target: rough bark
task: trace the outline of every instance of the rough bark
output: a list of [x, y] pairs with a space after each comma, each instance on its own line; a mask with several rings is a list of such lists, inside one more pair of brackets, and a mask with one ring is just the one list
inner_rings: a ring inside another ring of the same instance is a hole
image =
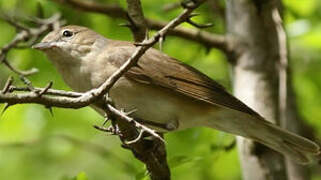
[[[314, 134], [314, 130], [303, 122], [303, 120], [298, 111], [296, 103], [296, 97], [292, 86], [292, 82], [289, 75], [288, 74], [287, 85], [288, 89], [287, 90], [288, 94], [287, 103], [286, 117], [287, 115], [286, 121], [284, 125], [284, 128], [288, 129], [289, 131], [294, 132], [310, 139], [315, 139]], [[286, 163], [288, 178], [290, 180], [310, 180], [311, 178], [311, 174], [310, 170], [307, 166], [303, 166], [296, 163], [295, 163], [289, 159], [286, 159]]]
[[[227, 27], [229, 35], [233, 38], [233, 46], [236, 50], [233, 61], [234, 81], [233, 83], [235, 95], [251, 107], [257, 111], [268, 120], [279, 125], [278, 118], [278, 71], [277, 64], [279, 60], [278, 40], [275, 25], [272, 18], [272, 11], [275, 6], [274, 1], [235, 0], [227, 0], [227, 15]], [[287, 179], [283, 157], [278, 153], [264, 146], [242, 138], [238, 138], [238, 146], [244, 180]]]
[[[279, 125], [293, 132], [300, 134], [309, 138], [313, 138], [313, 134], [307, 135], [305, 129], [303, 122], [298, 113], [294, 94], [286, 65], [282, 64], [282, 58], [287, 58], [288, 51], [285, 33], [282, 41], [280, 34], [280, 24], [273, 19], [273, 9], [282, 7], [280, 1], [232, 0], [227, 0], [227, 27], [233, 48], [237, 51], [229, 58], [232, 58], [234, 74], [234, 94], [241, 99], [261, 114], [268, 120]], [[297, 164], [288, 159], [284, 160], [282, 156], [267, 148], [242, 138], [238, 138], [238, 146], [244, 180], [286, 179], [293, 180], [303, 180], [310, 179], [310, 174], [308, 168]], [[280, 81], [280, 68], [284, 68], [286, 74], [284, 82]], [[285, 87], [285, 94], [282, 95], [282, 86]], [[279, 83], [286, 83], [282, 85], [279, 87]]]
[[[119, 135], [123, 143], [123, 147], [130, 149], [136, 157], [146, 165], [149, 175], [152, 180], [170, 180], [170, 171], [167, 163], [166, 150], [163, 138], [153, 130], [137, 122], [127, 114], [113, 107], [112, 100], [105, 96], [120, 77], [128, 70], [137, 63], [139, 59], [148, 49], [154, 45], [170, 31], [183, 22], [187, 21], [194, 9], [198, 8], [205, 0], [199, 0], [197, 1], [191, 1], [186, 4], [183, 11], [174, 19], [167, 24], [150, 38], [143, 41], [136, 49], [130, 58], [114, 73], [99, 87], [83, 93], [69, 92], [65, 92], [50, 89], [53, 83], [49, 83], [45, 88], [37, 88], [33, 87], [30, 81], [26, 78], [22, 72], [16, 70], [10, 66], [12, 71], [20, 75], [26, 86], [25, 88], [17, 88], [12, 85], [13, 79], [9, 78], [0, 93], [0, 103], [6, 103], [4, 110], [13, 105], [25, 103], [33, 103], [42, 104], [49, 108], [53, 107], [76, 108], [84, 107], [92, 104], [106, 110], [108, 116], [112, 121], [113, 129], [96, 126], [94, 127], [100, 130]], [[133, 21], [131, 25], [136, 27], [136, 29], [143, 29], [139, 32], [133, 31], [134, 36], [136, 41], [142, 40], [146, 31], [142, 26], [143, 23], [139, 26], [135, 23], [144, 21], [143, 13], [139, 0], [128, 0], [129, 19]], [[21, 41], [26, 41], [24, 37], [36, 36], [39, 37], [38, 33], [34, 34], [35, 32], [28, 29], [22, 28], [22, 30], [13, 41], [0, 50], [0, 61], [5, 63], [9, 68], [9, 64], [6, 60], [6, 53], [12, 48], [16, 48]], [[150, 135], [153, 140], [149, 140], [142, 138], [144, 132]], [[14, 91], [19, 89], [28, 92], [16, 94]], [[58, 96], [49, 96], [54, 94]]]
[[[292, 84], [291, 77], [289, 74], [289, 53], [287, 37], [282, 18], [283, 15], [281, 7], [280, 9], [274, 8], [272, 15], [276, 28], [278, 36], [280, 60], [279, 61], [279, 115], [280, 126], [293, 132], [301, 135], [305, 137], [304, 128], [308, 128], [304, 124], [297, 110], [294, 92], [292, 88]], [[285, 158], [285, 161], [288, 178], [290, 180], [306, 180], [310, 179], [310, 175], [308, 167], [300, 165], [294, 162], [288, 158]], [[311, 135], [310, 137], [312, 140], [313, 138]]]
[[128, 13], [128, 17], [130, 21], [131, 24], [129, 26], [134, 36], [135, 42], [141, 42], [145, 39], [147, 31], [147, 24], [144, 17], [143, 11], [140, 0], [127, 0]]
[[[151, 140], [143, 139], [139, 140], [139, 142], [122, 146], [131, 150], [135, 157], [145, 164], [150, 176], [152, 180], [170, 180], [170, 170], [167, 161], [166, 148], [164, 143], [160, 140], [156, 138], [152, 138]], [[128, 17], [130, 24], [129, 26], [131, 30], [134, 37], [135, 42], [143, 42], [146, 36], [147, 31], [147, 27], [142, 8], [140, 0], [127, 0]], [[118, 126], [122, 133], [122, 136], [119, 138], [124, 142], [128, 141], [128, 137], [138, 137], [139, 133], [130, 123], [126, 122], [127, 123], [118, 123]]]

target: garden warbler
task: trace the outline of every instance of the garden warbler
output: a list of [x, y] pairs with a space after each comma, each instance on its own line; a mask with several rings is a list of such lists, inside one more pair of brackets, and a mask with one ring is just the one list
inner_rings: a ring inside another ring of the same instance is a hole
[[[173, 58], [156, 49], [150, 48], [140, 59], [137, 65], [133, 67], [120, 78], [110, 90], [109, 95], [117, 108], [129, 111], [136, 109], [131, 116], [142, 123], [161, 132], [171, 131], [200, 126], [205, 126], [248, 138], [263, 144], [301, 163], [309, 163], [310, 155], [320, 153], [320, 147], [315, 143], [305, 138], [285, 130], [267, 121], [257, 113], [228, 92], [219, 84], [196, 69]], [[136, 50], [136, 46], [130, 42], [108, 39], [97, 33], [85, 27], [69, 25], [49, 33], [41, 42], [32, 47], [45, 52], [62, 76], [65, 82], [75, 91], [84, 92], [98, 87], [108, 79]], [[98, 112], [105, 113], [100, 108], [94, 107]]]

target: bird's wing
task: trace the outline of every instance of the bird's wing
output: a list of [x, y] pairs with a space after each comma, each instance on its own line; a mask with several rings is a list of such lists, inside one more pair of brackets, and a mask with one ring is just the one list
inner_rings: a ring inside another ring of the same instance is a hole
[[[128, 78], [138, 82], [162, 87], [170, 90], [174, 92], [182, 94], [191, 98], [211, 104], [220, 106], [232, 109], [260, 117], [260, 115], [233, 96], [226, 91], [225, 88], [207, 76], [196, 69], [175, 59], [170, 57], [163, 53], [155, 49], [149, 49], [140, 59], [137, 65], [131, 68], [125, 75]], [[127, 47], [120, 50], [124, 53], [128, 52], [128, 58], [136, 47], [131, 46]], [[119, 58], [117, 64], [120, 66], [127, 58]]]

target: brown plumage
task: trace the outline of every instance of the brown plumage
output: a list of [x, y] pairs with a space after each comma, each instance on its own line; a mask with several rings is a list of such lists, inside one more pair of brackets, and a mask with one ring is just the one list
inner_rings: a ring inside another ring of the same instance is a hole
[[[220, 85], [210, 78], [194, 68], [179, 61], [155, 49], [151, 48], [141, 57], [137, 65], [129, 70], [111, 89], [110, 94], [117, 107], [127, 110], [138, 109], [132, 116], [146, 124], [162, 131], [168, 131], [200, 126], [206, 126], [249, 138], [266, 145], [301, 163], [306, 163], [310, 161], [309, 156], [320, 153], [320, 147], [312, 141], [282, 129], [270, 123], [253, 110], [229, 93]], [[137, 48], [132, 43], [107, 39], [91, 30], [81, 26], [67, 26], [50, 33], [35, 47], [44, 51], [55, 65], [68, 85], [76, 91], [85, 91], [99, 86], [129, 58]], [[101, 114], [101, 109], [94, 107]]]

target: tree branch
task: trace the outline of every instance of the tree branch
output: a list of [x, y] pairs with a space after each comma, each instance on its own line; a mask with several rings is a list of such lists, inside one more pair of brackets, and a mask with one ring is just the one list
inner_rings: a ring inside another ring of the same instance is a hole
[[[7, 59], [6, 56], [9, 50], [13, 48], [20, 48], [20, 43], [25, 42], [29, 44], [33, 44], [43, 33], [53, 29], [54, 27], [61, 26], [59, 25], [63, 23], [60, 20], [61, 17], [60, 14], [56, 14], [51, 17], [47, 19], [43, 19], [40, 25], [40, 27], [36, 28], [27, 28], [20, 24], [14, 21], [8, 17], [3, 15], [2, 14], [1, 19], [7, 22], [18, 30], [20, 31], [20, 32], [16, 34], [12, 41], [5, 45], [0, 49], [0, 63], [4, 63], [10, 70], [21, 76], [26, 76], [31, 75], [39, 71], [35, 68], [33, 68], [27, 71], [23, 71], [16, 68], [11, 65]], [[31, 45], [27, 46], [28, 47]]]
[[[229, 44], [227, 40], [226, 35], [215, 34], [200, 30], [180, 27], [180, 28], [173, 29], [168, 32], [168, 35], [176, 36], [181, 38], [199, 43], [209, 48], [217, 48], [225, 52], [232, 51], [232, 48], [227, 44]], [[59, 3], [66, 4], [70, 6], [87, 12], [100, 13], [115, 18], [127, 19], [127, 13], [124, 9], [119, 6], [115, 5], [110, 5], [112, 4], [107, 5], [93, 2], [94, 1], [82, 0], [51, 0]], [[167, 22], [159, 21], [146, 18], [145, 20], [147, 24], [148, 29], [159, 30], [167, 24]]]
[[[117, 126], [122, 130], [120, 136], [119, 136], [124, 143], [124, 147], [131, 149], [137, 159], [138, 159], [145, 163], [152, 180], [165, 179], [170, 179], [170, 174], [166, 159], [166, 152], [162, 137], [155, 133], [155, 131], [135, 121], [125, 113], [116, 109], [112, 106], [111, 102], [106, 99], [109, 91], [119, 78], [128, 70], [135, 65], [141, 56], [161, 38], [165, 36], [169, 31], [188, 19], [193, 10], [199, 6], [204, 0], [200, 0], [196, 2], [191, 1], [182, 13], [176, 18], [171, 21], [151, 38], [144, 40], [129, 59], [112, 75], [99, 87], [83, 93], [68, 92], [50, 89], [51, 85], [50, 83], [46, 88], [17, 88], [9, 84], [0, 94], [0, 103], [7, 103], [8, 107], [15, 104], [30, 103], [42, 104], [48, 107], [79, 108], [94, 104], [107, 111], [111, 117], [117, 117]], [[141, 135], [137, 130], [148, 132], [150, 134], [156, 139], [152, 141], [143, 139], [143, 138], [134, 141], [134, 143], [126, 144], [126, 141], [134, 139]], [[28, 92], [14, 94], [14, 90], [21, 91], [26, 91]]]
[[140, 42], [144, 40], [146, 36], [147, 30], [146, 22], [144, 16], [140, 0], [127, 0], [128, 12], [128, 18], [130, 19], [130, 23], [131, 23], [129, 26], [134, 36], [135, 42]]
[[56, 2], [70, 5], [71, 7], [78, 8], [78, 9], [90, 12], [94, 12], [108, 15], [109, 16], [116, 18], [121, 18], [126, 19], [127, 17], [127, 13], [124, 9], [119, 6], [115, 4], [110, 4], [106, 5], [97, 3], [93, 1], [83, 0], [51, 0]]
[[[282, 17], [281, 4], [276, 4], [272, 11], [272, 18], [274, 22], [276, 31], [277, 32], [279, 51], [279, 100], [279, 109], [280, 123], [281, 127], [285, 128], [294, 133], [299, 134], [310, 139], [315, 139], [314, 134], [314, 130], [303, 122], [303, 120], [297, 110], [295, 99], [296, 99], [294, 92], [292, 88], [292, 83], [290, 73], [290, 68], [288, 65], [289, 61], [286, 30], [285, 30]], [[309, 168], [305, 166], [300, 165], [294, 162], [291, 159], [287, 158], [285, 160], [288, 177], [289, 180], [306, 180], [311, 179], [311, 174]]]
[[[111, 76], [99, 87], [95, 89], [88, 91], [84, 93], [78, 93], [66, 92], [68, 97], [64, 97], [63, 98], [64, 94], [58, 94], [62, 91], [48, 89], [44, 96], [40, 96], [35, 92], [16, 94], [0, 94], [0, 103], [18, 104], [27, 103], [35, 103], [44, 105], [49, 106], [61, 107], [66, 108], [79, 108], [87, 106], [95, 102], [100, 98], [105, 95], [122, 75], [129, 69], [136, 64], [140, 57], [151, 47], [158, 42], [159, 38], [166, 35], [170, 30], [186, 20], [191, 12], [200, 5], [204, 1], [199, 1], [201, 2], [195, 4], [195, 7], [186, 9], [176, 18], [169, 23], [162, 29], [158, 32], [151, 38], [149, 40], [145, 40], [136, 50], [130, 58]], [[61, 95], [61, 97], [57, 97], [47, 96], [47, 93], [57, 95]], [[10, 88], [13, 90], [23, 90], [20, 88]], [[75, 97], [80, 94], [82, 96]]]

